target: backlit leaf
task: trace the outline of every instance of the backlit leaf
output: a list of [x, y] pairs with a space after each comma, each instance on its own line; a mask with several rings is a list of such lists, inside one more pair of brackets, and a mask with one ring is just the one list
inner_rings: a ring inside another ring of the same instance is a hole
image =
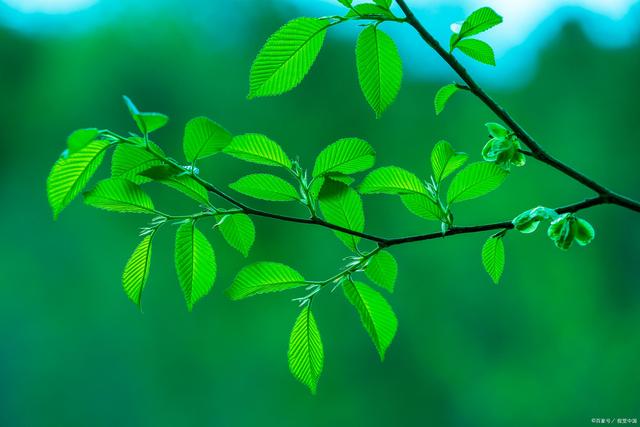
[[113, 155], [111, 167], [111, 174], [113, 178], [125, 178], [137, 184], [143, 184], [152, 180], [139, 174], [153, 167], [162, 165], [163, 161], [150, 152], [143, 148], [128, 144], [119, 144], [115, 150]]
[[269, 174], [252, 174], [243, 177], [228, 186], [238, 192], [258, 199], [272, 201], [296, 201], [301, 198], [295, 188], [288, 182], [277, 176]]
[[[357, 192], [343, 183], [327, 179], [319, 195], [319, 201], [320, 209], [326, 221], [332, 224], [337, 225], [354, 231], [363, 232], [365, 224], [364, 212], [361, 198]], [[357, 246], [361, 238], [356, 236], [337, 231], [335, 231], [336, 236], [352, 251], [357, 252]]]
[[307, 305], [302, 310], [295, 322], [290, 336], [290, 340], [288, 352], [288, 359], [290, 371], [296, 379], [309, 388], [312, 394], [316, 393], [317, 384], [319, 380], [323, 367], [324, 357], [323, 348], [320, 333], [310, 307]]
[[175, 251], [175, 264], [180, 286], [183, 292], [188, 309], [190, 312], [196, 302], [209, 293], [213, 286], [216, 276], [217, 269], [215, 255], [213, 248], [203, 233], [196, 228], [194, 221], [182, 224], [176, 232]]
[[436, 115], [439, 115], [444, 109], [446, 105], [449, 100], [454, 94], [461, 89], [455, 84], [448, 84], [439, 89], [435, 96], [434, 101]]
[[357, 66], [360, 86], [366, 99], [378, 117], [382, 114], [395, 99], [400, 89], [402, 78], [402, 62], [393, 39], [375, 26], [369, 26], [363, 30], [358, 38], [356, 50]]
[[168, 121], [168, 116], [160, 113], [152, 112], [140, 112], [131, 100], [127, 96], [123, 96], [125, 103], [127, 106], [131, 115], [140, 131], [144, 134], [150, 133], [165, 126]]
[[227, 215], [217, 227], [220, 231], [223, 237], [229, 245], [239, 251], [243, 256], [247, 257], [255, 239], [255, 227], [253, 222], [249, 216], [244, 214], [235, 214], [231, 215]]
[[498, 284], [504, 269], [505, 261], [505, 253], [503, 239], [502, 237], [492, 236], [484, 243], [482, 250], [482, 261], [485, 269], [495, 284]]
[[448, 190], [447, 199], [449, 204], [477, 198], [482, 196], [496, 189], [506, 180], [508, 173], [502, 168], [492, 163], [482, 162], [478, 162], [470, 165], [464, 169], [454, 177]]
[[272, 166], [280, 166], [288, 169], [291, 168], [291, 161], [277, 143], [265, 136], [260, 134], [245, 134], [234, 137], [229, 145], [225, 147], [223, 151], [227, 154], [242, 160], [254, 163]]
[[464, 165], [469, 156], [467, 154], [455, 151], [449, 142], [442, 140], [437, 143], [434, 147], [431, 154], [431, 162], [434, 178], [438, 184], [439, 183], [452, 173]]
[[106, 151], [110, 145], [107, 141], [97, 140], [88, 144], [78, 151], [66, 158], [61, 158], [56, 161], [47, 179], [47, 194], [49, 203], [53, 211], [54, 219], [56, 219], [62, 210], [83, 190], [102, 162]]
[[189, 121], [185, 128], [183, 142], [183, 148], [187, 161], [192, 162], [198, 159], [205, 158], [221, 151], [231, 142], [232, 136], [227, 130], [215, 122], [205, 117], [198, 117]]
[[482, 7], [469, 15], [462, 25], [457, 35], [455, 35], [451, 42], [452, 50], [456, 43], [465, 38], [468, 37], [479, 34], [490, 29], [503, 22], [503, 18], [492, 9], [489, 7]]
[[85, 129], [80, 129], [75, 131], [69, 136], [67, 140], [68, 154], [70, 155], [82, 149], [91, 142], [99, 138], [99, 133], [98, 129], [94, 128], [87, 128]]
[[395, 166], [387, 166], [375, 170], [368, 174], [360, 185], [360, 192], [363, 194], [390, 194], [394, 195], [411, 194], [427, 194], [425, 187], [417, 176], [406, 170]]
[[152, 247], [153, 234], [146, 236], [136, 248], [126, 264], [122, 278], [123, 288], [126, 294], [136, 305], [140, 306], [142, 292], [145, 286], [149, 276]]
[[379, 354], [381, 360], [383, 360], [387, 349], [391, 343], [396, 333], [398, 324], [397, 319], [390, 305], [380, 293], [363, 283], [357, 282], [352, 282], [348, 280], [342, 284], [345, 295], [349, 302], [354, 306], [360, 317], [362, 323], [372, 340]]
[[283, 264], [272, 262], [259, 262], [245, 267], [239, 272], [226, 292], [229, 297], [233, 300], [238, 300], [259, 294], [283, 291], [307, 285], [304, 280], [303, 276], [289, 266]]
[[85, 193], [85, 204], [105, 210], [124, 213], [140, 213], [151, 214], [156, 213], [152, 200], [139, 186], [128, 180], [120, 178], [113, 178], [100, 181], [95, 188]]
[[293, 89], [302, 81], [315, 61], [321, 49], [330, 23], [325, 19], [305, 18], [299, 18], [291, 21], [286, 24], [270, 37], [257, 56], [253, 63], [250, 74], [250, 89], [249, 98], [278, 95]]
[[434, 202], [427, 194], [419, 194], [405, 194], [400, 196], [401, 200], [407, 209], [412, 213], [417, 216], [427, 220], [432, 220], [443, 221], [446, 216], [439, 204], [440, 203]]
[[210, 205], [208, 191], [192, 177], [188, 175], [182, 175], [178, 176], [175, 176], [157, 181], [184, 194], [194, 200], [204, 205]]
[[313, 171], [313, 178], [330, 173], [339, 173], [347, 175], [363, 171], [372, 167], [375, 162], [375, 152], [371, 146], [364, 140], [356, 138], [346, 138], [337, 141], [324, 149], [317, 157]]
[[391, 253], [383, 250], [374, 255], [367, 265], [365, 272], [366, 276], [375, 283], [380, 286], [391, 292], [393, 292], [397, 276], [398, 270], [397, 262]]
[[457, 42], [456, 48], [469, 57], [485, 64], [496, 66], [494, 51], [490, 45], [483, 41], [475, 39], [465, 39]]

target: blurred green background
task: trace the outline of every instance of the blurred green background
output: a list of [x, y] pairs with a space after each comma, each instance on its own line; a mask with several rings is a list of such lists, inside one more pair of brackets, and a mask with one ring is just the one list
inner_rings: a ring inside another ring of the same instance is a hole
[[[335, 237], [325, 230], [256, 219], [259, 240], [246, 261], [211, 230], [206, 232], [217, 252], [218, 276], [213, 292], [188, 313], [173, 268], [173, 235], [165, 229], [155, 244], [151, 278], [143, 296], [143, 314], [128, 301], [120, 286], [121, 271], [147, 218], [106, 213], [86, 207], [78, 199], [54, 222], [46, 201], [45, 178], [73, 129], [92, 126], [124, 132], [134, 129], [120, 98], [129, 94], [142, 109], [167, 113], [172, 122], [154, 137], [171, 155], [180, 156], [182, 128], [189, 118], [205, 114], [236, 133], [265, 132], [310, 168], [315, 155], [328, 143], [345, 136], [362, 136], [378, 150], [378, 166], [396, 164], [427, 177], [430, 148], [443, 137], [478, 161], [491, 114], [471, 96], [457, 95], [440, 118], [433, 115], [432, 98], [437, 88], [455, 77], [430, 82], [409, 72], [399, 98], [381, 120], [376, 120], [358, 90], [353, 57], [353, 39], [330, 35], [316, 66], [301, 87], [282, 97], [247, 101], [249, 64], [268, 34], [297, 13], [297, 9], [243, 0], [228, 27], [229, 14], [217, 14], [213, 6], [200, 13], [176, 2], [175, 9], [133, 9], [114, 20], [93, 25], [81, 14], [68, 16], [68, 32], [22, 32], [0, 27], [0, 136], [0, 195], [3, 230], [0, 260], [0, 426], [299, 426], [388, 425], [494, 426], [589, 425], [594, 417], [640, 417], [640, 217], [616, 207], [597, 207], [583, 214], [597, 228], [597, 238], [589, 247], [560, 252], [543, 234], [506, 236], [507, 268], [500, 286], [493, 285], [481, 267], [480, 248], [486, 235], [468, 235], [393, 248], [400, 265], [397, 291], [388, 297], [399, 318], [400, 329], [382, 365], [354, 310], [339, 293], [323, 293], [315, 305], [326, 353], [325, 370], [314, 398], [289, 375], [286, 357], [289, 333], [299, 308], [289, 300], [301, 292], [270, 295], [232, 303], [222, 294], [241, 265], [265, 259], [289, 264], [312, 280], [333, 276], [348, 253]], [[491, 91], [553, 154], [619, 192], [640, 198], [638, 105], [640, 65], [640, 42], [607, 51], [593, 45], [578, 25], [568, 24], [543, 48], [531, 81], [518, 88]], [[559, 206], [581, 200], [590, 193], [550, 168], [532, 162], [515, 171], [501, 190], [485, 198], [459, 205], [456, 216], [459, 225], [507, 220], [536, 205]], [[439, 226], [410, 216], [396, 199], [380, 196], [365, 199], [368, 230], [388, 237], [435, 231]], [[240, 161], [218, 156], [201, 163], [202, 175], [223, 187], [251, 169]], [[187, 213], [198, 210], [185, 198], [157, 192], [164, 210]], [[418, 56], [437, 61], [422, 45], [400, 49], [403, 57]]]

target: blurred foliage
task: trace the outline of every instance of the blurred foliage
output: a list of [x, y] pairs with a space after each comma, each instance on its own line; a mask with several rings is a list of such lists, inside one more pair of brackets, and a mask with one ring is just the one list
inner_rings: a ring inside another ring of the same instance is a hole
[[[431, 147], [443, 137], [478, 161], [492, 114], [469, 96], [457, 95], [438, 119], [433, 114], [433, 94], [444, 82], [406, 80], [397, 101], [378, 122], [358, 91], [352, 44], [330, 36], [314, 70], [299, 89], [282, 97], [247, 101], [249, 64], [266, 36], [290, 17], [267, 10], [246, 25], [252, 31], [232, 46], [205, 41], [197, 28], [168, 16], [132, 16], [75, 36], [26, 37], [1, 29], [0, 112], [0, 194], [4, 231], [0, 268], [0, 426], [102, 426], [407, 425], [494, 426], [587, 425], [592, 417], [639, 416], [640, 228], [633, 214], [614, 207], [599, 207], [583, 214], [600, 232], [589, 248], [560, 253], [541, 232], [530, 236], [511, 234], [505, 238], [507, 266], [500, 286], [494, 286], [482, 269], [480, 252], [485, 236], [471, 235], [391, 249], [399, 261], [398, 283], [392, 301], [399, 318], [399, 332], [382, 365], [348, 304], [339, 295], [323, 294], [315, 310], [325, 346], [325, 374], [314, 398], [289, 375], [286, 360], [288, 335], [298, 311], [289, 293], [231, 303], [223, 293], [244, 259], [208, 230], [218, 254], [219, 272], [213, 293], [190, 313], [184, 308], [173, 265], [173, 234], [161, 233], [154, 250], [153, 268], [141, 315], [120, 288], [121, 271], [145, 220], [88, 209], [76, 201], [54, 224], [46, 201], [44, 181], [69, 132], [83, 126], [109, 127], [124, 133], [133, 127], [119, 96], [129, 94], [143, 109], [165, 112], [171, 121], [155, 138], [170, 154], [179, 155], [183, 123], [197, 115], [209, 116], [234, 132], [266, 133], [308, 166], [321, 148], [340, 137], [357, 136], [370, 141], [386, 164], [395, 164], [426, 175]], [[600, 50], [589, 43], [577, 26], [567, 26], [544, 52], [535, 79], [521, 89], [495, 94], [550, 152], [618, 191], [638, 197], [639, 128], [635, 124], [639, 89], [633, 84], [640, 70], [640, 43], [618, 50]], [[532, 163], [514, 172], [502, 189], [483, 200], [460, 206], [456, 218], [460, 224], [509, 219], [539, 204], [555, 206], [573, 202], [585, 190], [547, 167]], [[348, 251], [327, 230], [256, 220], [259, 243], [248, 259], [287, 262], [310, 278], [331, 276]], [[365, 202], [369, 231], [390, 236], [430, 231], [437, 224], [424, 222], [403, 211], [396, 199], [368, 198]], [[250, 170], [242, 162], [220, 157], [202, 163], [202, 175], [217, 184], [231, 183]], [[418, 51], [400, 51], [403, 56], [424, 54]]]

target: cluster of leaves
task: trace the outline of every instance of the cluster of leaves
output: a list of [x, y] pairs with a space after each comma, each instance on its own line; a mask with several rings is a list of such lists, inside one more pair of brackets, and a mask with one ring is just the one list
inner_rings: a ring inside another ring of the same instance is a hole
[[[382, 361], [395, 335], [398, 321], [388, 301], [374, 286], [392, 294], [398, 273], [398, 262], [387, 249], [387, 240], [366, 235], [362, 195], [383, 194], [397, 196], [410, 213], [439, 225], [444, 236], [455, 227], [453, 209], [457, 203], [479, 198], [497, 189], [507, 178], [512, 167], [526, 164], [519, 139], [510, 131], [497, 123], [486, 124], [491, 138], [482, 151], [484, 160], [466, 165], [470, 157], [443, 140], [435, 144], [428, 160], [431, 169], [426, 180], [399, 166], [385, 166], [374, 169], [377, 154], [368, 142], [358, 138], [343, 138], [322, 149], [309, 170], [289, 156], [280, 145], [265, 135], [252, 133], [234, 135], [214, 121], [200, 116], [186, 123], [183, 140], [184, 164], [170, 157], [149, 137], [168, 123], [167, 115], [140, 111], [129, 98], [124, 100], [139, 132], [124, 137], [108, 130], [80, 129], [69, 136], [66, 148], [54, 165], [47, 180], [48, 197], [55, 219], [83, 190], [85, 204], [107, 211], [153, 215], [150, 221], [141, 231], [141, 240], [123, 269], [122, 282], [126, 295], [139, 307], [149, 275], [154, 237], [166, 224], [175, 224], [175, 265], [178, 281], [189, 310], [212, 289], [217, 274], [216, 253], [199, 225], [208, 218], [230, 246], [247, 257], [257, 235], [251, 215], [284, 218], [250, 208], [201, 178], [198, 163], [218, 153], [270, 169], [240, 177], [228, 187], [242, 196], [273, 202], [302, 204], [309, 212], [308, 222], [328, 226], [351, 253], [345, 266], [336, 275], [325, 280], [309, 280], [289, 265], [270, 261], [255, 262], [241, 269], [225, 293], [232, 301], [259, 295], [303, 288], [306, 294], [294, 299], [301, 307], [290, 336], [288, 357], [291, 374], [315, 393], [323, 367], [324, 353], [320, 332], [312, 309], [315, 298], [324, 289], [341, 287], [346, 300], [353, 306]], [[402, 79], [402, 64], [393, 40], [379, 29], [381, 22], [406, 22], [391, 12], [392, 0], [382, 0], [354, 5], [351, 0], [338, 0], [348, 11], [344, 16], [293, 19], [272, 35], [258, 54], [250, 71], [250, 97], [278, 95], [294, 88], [305, 78], [322, 47], [328, 28], [350, 20], [368, 21], [358, 38], [356, 52], [358, 76], [364, 96], [378, 117], [396, 99]], [[512, 227], [525, 233], [533, 232], [541, 221], [551, 221], [547, 235], [563, 250], [575, 241], [584, 246], [594, 238], [593, 227], [573, 214], [560, 215], [548, 208], [537, 208], [517, 216]], [[503, 19], [487, 7], [470, 14], [451, 38], [451, 47], [483, 62], [494, 63], [489, 45], [470, 38], [498, 24]], [[183, 194], [200, 207], [195, 214], [175, 215], [159, 211], [143, 187], [155, 183]], [[482, 262], [496, 284], [502, 275], [505, 259], [503, 239], [508, 227], [490, 237], [482, 249]], [[110, 149], [114, 150], [111, 160], [111, 176], [84, 192]], [[438, 115], [452, 94], [466, 87], [455, 84], [443, 87], [436, 96], [435, 104]], [[212, 193], [232, 206], [222, 208], [209, 199]], [[369, 171], [357, 185], [357, 174]], [[379, 242], [375, 247], [367, 247], [368, 241]], [[304, 219], [285, 217], [300, 222]]]

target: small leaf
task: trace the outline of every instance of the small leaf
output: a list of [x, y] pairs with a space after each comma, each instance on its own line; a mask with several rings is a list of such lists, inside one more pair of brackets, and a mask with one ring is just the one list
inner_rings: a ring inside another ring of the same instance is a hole
[[237, 250], [245, 257], [247, 257], [255, 239], [255, 227], [253, 222], [249, 216], [245, 214], [235, 214], [231, 215], [227, 215], [217, 227], [220, 231], [223, 237], [229, 245]]
[[356, 138], [346, 138], [337, 141], [324, 149], [317, 157], [312, 174], [314, 178], [323, 175], [331, 173], [338, 173], [347, 175], [363, 171], [372, 167], [375, 162], [375, 152], [371, 146], [364, 140]]
[[344, 293], [349, 302], [355, 307], [360, 317], [362, 323], [372, 340], [380, 356], [383, 361], [387, 349], [391, 343], [397, 330], [397, 319], [390, 305], [381, 294], [363, 283], [347, 280], [342, 284]]
[[448, 190], [447, 199], [449, 204], [455, 203], [480, 197], [498, 188], [507, 178], [508, 172], [492, 163], [478, 162], [470, 165], [455, 176]]
[[110, 145], [107, 141], [97, 140], [88, 144], [83, 148], [66, 158], [61, 158], [56, 161], [47, 179], [47, 194], [49, 203], [53, 211], [55, 220], [62, 210], [83, 190], [102, 162], [106, 151]]
[[439, 183], [452, 173], [464, 165], [469, 157], [466, 153], [456, 152], [448, 141], [440, 140], [434, 147], [431, 154], [431, 163], [434, 176], [437, 183]]
[[131, 100], [127, 96], [123, 96], [125, 103], [127, 106], [131, 115], [140, 131], [144, 134], [148, 134], [165, 126], [168, 121], [168, 117], [164, 114], [152, 112], [140, 112]]
[[295, 378], [310, 389], [311, 393], [315, 395], [318, 382], [323, 368], [324, 356], [323, 348], [320, 333], [310, 307], [307, 305], [302, 310], [295, 322], [291, 333], [288, 354], [289, 369]]
[[456, 84], [448, 84], [439, 89], [435, 96], [434, 101], [436, 115], [441, 114], [450, 98], [456, 93], [461, 90]]
[[348, 8], [350, 8], [353, 2], [353, 0], [338, 0], [338, 2], [342, 4], [344, 6]]
[[300, 200], [300, 196], [294, 187], [288, 182], [277, 176], [269, 174], [252, 174], [243, 177], [228, 186], [238, 192], [258, 199], [270, 201], [296, 201]]
[[85, 129], [80, 129], [75, 131], [69, 136], [67, 140], [68, 154], [70, 155], [81, 150], [87, 145], [97, 139], [100, 135], [98, 129], [94, 128], [87, 128]]
[[367, 265], [365, 272], [366, 276], [375, 283], [384, 288], [390, 292], [393, 292], [397, 276], [398, 270], [397, 262], [391, 253], [383, 250], [373, 256]]
[[316, 59], [323, 45], [327, 30], [330, 24], [328, 20], [311, 18], [299, 18], [291, 21], [286, 24], [270, 37], [257, 56], [253, 63], [250, 74], [250, 88], [249, 99], [256, 97], [278, 95], [288, 91], [299, 85], [309, 71]]
[[485, 127], [486, 126], [489, 133], [493, 138], [506, 138], [508, 137], [510, 133], [508, 129], [507, 129], [503, 126], [497, 123], [489, 122], [490, 123], [485, 123]]
[[265, 136], [260, 134], [245, 134], [233, 138], [231, 142], [223, 151], [227, 154], [242, 160], [249, 162], [271, 166], [280, 166], [288, 169], [291, 168], [291, 161], [277, 143]]
[[193, 178], [188, 175], [183, 175], [179, 176], [174, 176], [169, 178], [158, 180], [160, 183], [176, 190], [184, 194], [194, 200], [207, 206], [211, 204], [210, 203], [207, 190]]
[[152, 200], [139, 186], [125, 179], [117, 178], [112, 178], [101, 181], [91, 190], [85, 194], [85, 204], [105, 210], [124, 213], [138, 213], [151, 214], [156, 213]]
[[113, 178], [125, 178], [137, 184], [142, 184], [151, 181], [151, 179], [140, 174], [154, 167], [163, 165], [163, 161], [150, 152], [143, 148], [127, 144], [119, 144], [114, 152], [111, 165], [111, 174]]
[[471, 13], [462, 25], [459, 32], [452, 41], [452, 48], [455, 47], [456, 43], [464, 38], [479, 34], [486, 31], [503, 22], [503, 18], [492, 9], [488, 7], [483, 7]]
[[123, 288], [128, 298], [139, 307], [141, 303], [141, 295], [149, 276], [152, 247], [153, 233], [145, 237], [136, 248], [126, 264], [122, 278]]
[[[329, 223], [343, 227], [353, 231], [361, 232], [364, 230], [365, 222], [364, 212], [361, 198], [357, 192], [343, 183], [327, 179], [319, 195], [319, 205], [325, 220]], [[358, 252], [357, 246], [361, 239], [360, 237], [336, 231], [335, 234], [351, 251]]]
[[374, 0], [375, 3], [381, 7], [388, 9], [391, 7], [392, 1], [393, 0]]
[[189, 162], [208, 157], [223, 150], [231, 141], [232, 137], [231, 133], [215, 122], [205, 117], [198, 117], [189, 121], [185, 128], [183, 140], [183, 147], [186, 159]]
[[579, 245], [584, 246], [588, 245], [595, 237], [595, 231], [593, 227], [590, 223], [585, 220], [580, 218], [576, 218], [575, 225], [575, 240]]
[[505, 260], [505, 253], [503, 240], [503, 236], [492, 236], [484, 243], [482, 250], [482, 259], [483, 265], [486, 271], [492, 279], [495, 284], [498, 284], [504, 270]]
[[371, 3], [362, 3], [354, 6], [345, 16], [349, 18], [363, 16], [378, 16], [389, 19], [394, 19], [395, 17], [388, 8], [381, 7], [380, 5]]
[[307, 285], [302, 275], [287, 265], [273, 262], [259, 262], [245, 267], [239, 272], [226, 292], [230, 299], [237, 300], [264, 293], [278, 292]]
[[432, 198], [425, 194], [406, 194], [400, 196], [401, 200], [405, 206], [410, 212], [419, 217], [428, 220], [445, 221], [446, 216], [439, 204], [431, 199]]
[[388, 166], [374, 170], [366, 176], [360, 186], [360, 192], [363, 194], [390, 194], [394, 195], [411, 194], [420, 194], [427, 195], [425, 187], [417, 176], [406, 170], [395, 166]]
[[209, 242], [202, 232], [197, 229], [194, 220], [181, 225], [176, 232], [175, 251], [175, 264], [180, 286], [183, 292], [188, 309], [191, 311], [195, 303], [210, 292], [215, 281], [217, 268], [214, 250]]
[[467, 39], [457, 42], [456, 48], [469, 57], [485, 64], [495, 66], [496, 64], [494, 51], [490, 45], [483, 41], [475, 39]]
[[382, 114], [395, 99], [400, 89], [402, 80], [402, 62], [393, 39], [373, 25], [364, 29], [358, 38], [356, 50], [357, 66], [360, 86], [366, 99], [378, 117]]

